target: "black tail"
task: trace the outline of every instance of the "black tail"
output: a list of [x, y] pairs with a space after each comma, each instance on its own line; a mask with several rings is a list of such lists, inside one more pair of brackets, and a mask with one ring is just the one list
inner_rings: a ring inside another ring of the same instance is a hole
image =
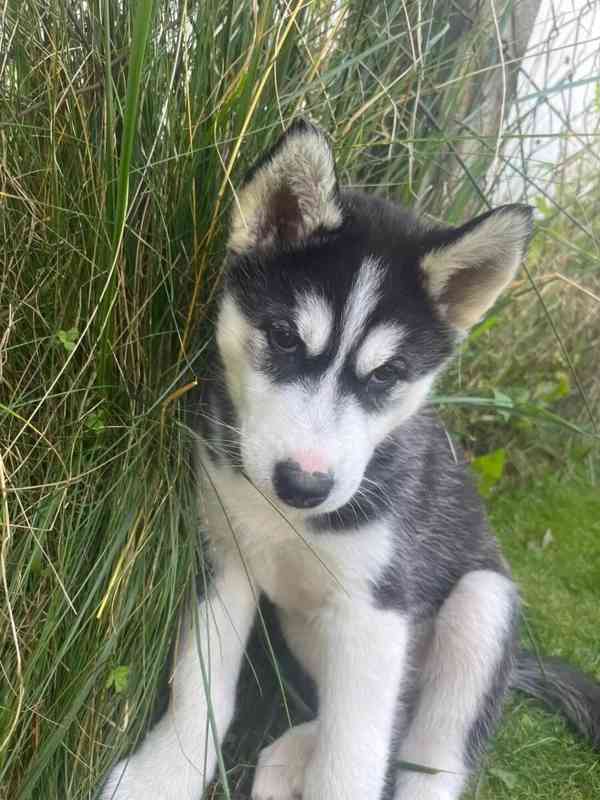
[[553, 710], [562, 714], [579, 734], [590, 740], [595, 749], [600, 750], [600, 683], [560, 659], [544, 657], [540, 659], [534, 654], [523, 650], [518, 654], [512, 680], [512, 687], [541, 701]]

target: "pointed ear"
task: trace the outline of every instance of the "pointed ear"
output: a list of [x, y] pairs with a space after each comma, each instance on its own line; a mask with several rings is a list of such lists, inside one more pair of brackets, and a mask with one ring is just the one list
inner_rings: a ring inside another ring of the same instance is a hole
[[269, 153], [254, 166], [238, 194], [233, 209], [228, 247], [234, 252], [243, 253], [259, 248], [267, 248], [278, 242], [301, 242], [320, 230], [334, 230], [342, 224], [342, 215], [332, 151], [323, 133], [307, 122], [300, 120], [292, 125]]
[[437, 231], [426, 234], [423, 249], [422, 265], [427, 289], [449, 323], [459, 330], [466, 331], [478, 321], [512, 280], [526, 252], [532, 233], [533, 208], [525, 205], [505, 205], [478, 217], [460, 228], [447, 231]]

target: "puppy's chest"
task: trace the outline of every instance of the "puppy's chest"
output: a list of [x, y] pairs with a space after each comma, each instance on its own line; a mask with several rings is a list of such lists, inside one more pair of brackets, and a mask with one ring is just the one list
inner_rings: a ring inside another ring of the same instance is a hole
[[381, 542], [368, 530], [343, 533], [313, 533], [300, 516], [287, 518], [242, 477], [227, 470], [212, 470], [211, 481], [202, 481], [200, 485], [200, 509], [206, 523], [210, 554], [217, 561], [230, 557], [243, 559], [245, 567], [259, 590], [265, 592], [274, 603], [287, 610], [308, 613], [318, 610], [334, 600], [338, 593], [365, 594], [381, 569]]

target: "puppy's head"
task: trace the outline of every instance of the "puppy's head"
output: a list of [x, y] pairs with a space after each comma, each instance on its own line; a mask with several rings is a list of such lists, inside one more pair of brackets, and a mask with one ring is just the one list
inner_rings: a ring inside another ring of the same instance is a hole
[[239, 420], [242, 467], [259, 488], [286, 505], [322, 514], [340, 508], [356, 494], [377, 447], [424, 404], [435, 378], [453, 351], [453, 346], [485, 312], [512, 279], [524, 255], [531, 230], [531, 209], [521, 205], [503, 206], [456, 229], [430, 229], [401, 208], [377, 198], [339, 190], [332, 151], [322, 132], [303, 121], [293, 125], [268, 154], [258, 162], [237, 194], [231, 222], [227, 277], [218, 319], [217, 336], [228, 389]]

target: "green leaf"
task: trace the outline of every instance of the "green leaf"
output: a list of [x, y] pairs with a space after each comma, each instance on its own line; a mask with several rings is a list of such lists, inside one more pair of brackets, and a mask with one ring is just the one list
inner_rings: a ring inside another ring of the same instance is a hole
[[[130, 180], [136, 133], [138, 129], [140, 109], [140, 99], [142, 95], [143, 71], [147, 45], [149, 40], [156, 7], [154, 0], [139, 0], [138, 4], [132, 4], [132, 14], [134, 13], [132, 38], [129, 50], [129, 58], [127, 78], [127, 92], [123, 123], [116, 190], [111, 262], [114, 266], [124, 233], [129, 207]], [[106, 376], [109, 370], [107, 365], [111, 358], [108, 340], [112, 334], [112, 321], [111, 313], [117, 294], [117, 277], [115, 271], [111, 265], [110, 280], [110, 288], [104, 297], [101, 317], [108, 318], [109, 323], [104, 329], [100, 353], [100, 374]], [[109, 71], [109, 78], [107, 85], [111, 84]]]
[[494, 390], [494, 402], [496, 406], [500, 406], [508, 408], [513, 408], [514, 404], [512, 398], [508, 395], [498, 390]]
[[78, 328], [74, 327], [67, 330], [60, 329], [55, 336], [56, 340], [68, 353], [75, 349], [77, 340], [79, 336]]
[[560, 371], [555, 374], [557, 381], [552, 397], [550, 398], [550, 402], [560, 399], [567, 396], [571, 393], [571, 385], [569, 373], [562, 371]]
[[430, 767], [407, 761], [401, 761], [396, 762], [399, 769], [403, 769], [409, 771], [432, 775], [435, 775], [443, 773], [449, 773], [449, 771]]
[[569, 376], [566, 372], [560, 371], [555, 373], [555, 381], [548, 380], [540, 382], [536, 387], [535, 392], [535, 398], [543, 403], [550, 404], [558, 400], [567, 396], [571, 393], [571, 385]]
[[106, 412], [102, 409], [98, 409], [86, 417], [85, 426], [88, 430], [92, 431], [97, 434], [101, 433], [106, 428]]
[[129, 667], [124, 665], [115, 667], [110, 673], [106, 683], [106, 688], [114, 688], [115, 694], [122, 694], [128, 689]]
[[474, 342], [487, 332], [494, 328], [500, 321], [500, 317], [497, 315], [490, 315], [480, 324], [473, 329], [469, 336], [469, 341]]
[[476, 475], [479, 490], [483, 497], [489, 497], [493, 488], [503, 476], [506, 460], [506, 450], [501, 448], [473, 459], [471, 465]]

